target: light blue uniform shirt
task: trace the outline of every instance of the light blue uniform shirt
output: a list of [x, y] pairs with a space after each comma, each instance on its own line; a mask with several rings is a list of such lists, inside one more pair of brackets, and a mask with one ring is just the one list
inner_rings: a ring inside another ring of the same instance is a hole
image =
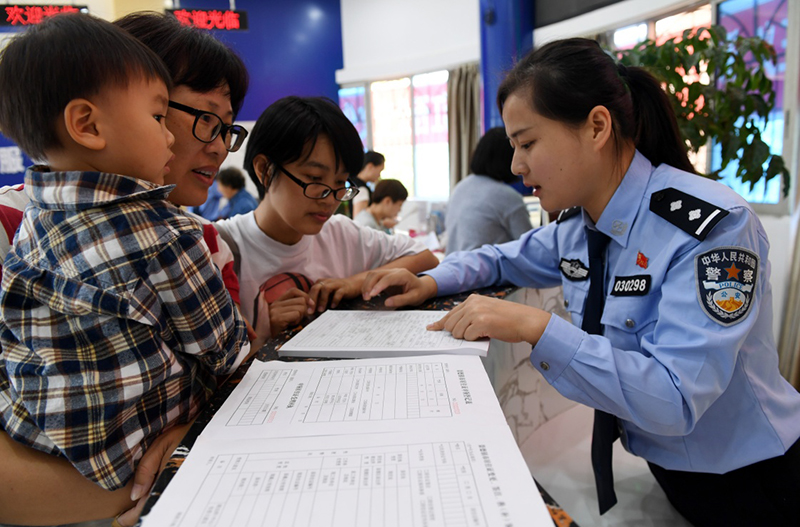
[[[531, 362], [563, 396], [620, 417], [623, 444], [630, 452], [667, 469], [701, 472], [722, 473], [783, 454], [800, 436], [800, 395], [779, 373], [777, 352], [772, 332], [772, 299], [767, 237], [755, 213], [743, 199], [722, 184], [663, 165], [655, 168], [638, 151], [629, 169], [595, 227], [586, 213], [526, 233], [520, 240], [448, 256], [438, 267], [425, 273], [436, 279], [440, 295], [497, 284], [537, 287], [563, 286], [565, 300], [573, 325], [554, 315], [531, 353]], [[586, 227], [600, 230], [611, 238], [606, 254], [605, 307], [602, 318], [605, 335], [591, 335], [580, 329], [589, 282], [582, 274], [588, 263]], [[676, 216], [684, 214], [699, 228], [710, 229], [702, 242], [650, 209], [651, 196], [671, 187], [728, 212], [716, 225], [701, 227], [706, 219], [677, 199], [667, 205]], [[729, 291], [739, 292], [746, 303], [739, 311], [722, 301]], [[575, 265], [562, 272], [564, 261]], [[725, 281], [729, 277], [742, 278], [739, 282]]]

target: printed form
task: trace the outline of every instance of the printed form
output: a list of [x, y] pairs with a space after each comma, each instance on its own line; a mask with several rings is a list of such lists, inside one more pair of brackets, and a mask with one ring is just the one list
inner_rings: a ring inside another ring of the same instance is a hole
[[411, 427], [449, 426], [461, 422], [480, 426], [495, 421], [500, 426], [506, 426], [499, 404], [480, 359], [474, 356], [439, 356], [287, 363], [276, 361], [266, 362], [255, 361], [240, 383], [222, 406], [198, 440], [214, 437], [227, 437], [232, 439], [344, 434], [407, 430]]
[[186, 460], [142, 524], [146, 527], [168, 526], [395, 527], [524, 527], [554, 525], [509, 429], [478, 356], [436, 356], [298, 363], [256, 362], [198, 438]]
[[491, 340], [469, 341], [454, 338], [448, 331], [428, 331], [425, 326], [443, 318], [447, 311], [362, 311], [328, 310], [313, 321], [279, 349], [280, 356], [355, 358], [442, 354], [459, 354], [486, 356]]
[[477, 527], [523, 527], [552, 526], [553, 522], [507, 427], [506, 436], [476, 432], [465, 438], [454, 432], [370, 434], [326, 437], [322, 447], [320, 438], [282, 438], [268, 440], [247, 440], [197, 444], [144, 522], [144, 527], [164, 526], [181, 527]]

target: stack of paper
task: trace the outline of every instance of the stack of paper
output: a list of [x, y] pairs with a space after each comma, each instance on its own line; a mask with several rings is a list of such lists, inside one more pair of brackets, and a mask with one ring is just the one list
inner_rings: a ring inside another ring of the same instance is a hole
[[470, 341], [454, 338], [448, 331], [428, 331], [425, 326], [441, 319], [448, 312], [444, 311], [334, 311], [326, 311], [280, 348], [279, 355], [297, 357], [360, 358], [410, 356], [441, 354], [475, 355], [486, 356], [490, 340]]
[[144, 522], [144, 526], [278, 526], [282, 527], [427, 526], [550, 526], [554, 525], [505, 421], [483, 366], [477, 357], [440, 355], [436, 356], [301, 363], [256, 362], [194, 444], [192, 451]]

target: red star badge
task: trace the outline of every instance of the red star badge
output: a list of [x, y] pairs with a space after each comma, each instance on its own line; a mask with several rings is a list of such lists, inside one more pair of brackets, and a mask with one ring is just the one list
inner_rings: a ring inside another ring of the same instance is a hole
[[729, 279], [733, 278], [734, 280], [738, 280], [738, 275], [740, 271], [740, 269], [736, 268], [735, 263], [731, 263], [731, 267], [723, 269], [727, 272], [727, 279]]
[[643, 253], [639, 252], [638, 252], [636, 260], [636, 265], [644, 269], [648, 268], [648, 259]]

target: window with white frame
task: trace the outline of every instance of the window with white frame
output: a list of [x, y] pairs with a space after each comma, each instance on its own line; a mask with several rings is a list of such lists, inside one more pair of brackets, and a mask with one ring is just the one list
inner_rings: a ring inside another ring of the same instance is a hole
[[[684, 30], [702, 27], [715, 23], [725, 27], [730, 35], [759, 36], [775, 47], [778, 59], [776, 65], [768, 72], [776, 93], [776, 103], [768, 122], [762, 131], [762, 138], [770, 147], [773, 154], [783, 154], [784, 121], [785, 111], [784, 81], [787, 67], [786, 59], [789, 28], [789, 2], [785, 0], [715, 0], [709, 3], [661, 18], [626, 26], [598, 36], [598, 40], [613, 44], [616, 49], [628, 49], [648, 38], [660, 43], [672, 38], [679, 38]], [[731, 187], [752, 203], [767, 205], [766, 211], [784, 209], [780, 177], [775, 177], [767, 185], [762, 181], [751, 190], [749, 184], [743, 183], [735, 177], [736, 164], [730, 164], [724, 172], [722, 182]], [[711, 152], [701, 150], [697, 155], [692, 156], [692, 162], [701, 172], [707, 172], [719, 165], [719, 155], [712, 147]], [[698, 82], [710, 82], [708, 75], [704, 74], [697, 77]]]
[[382, 177], [400, 180], [409, 191], [409, 196], [421, 199], [446, 200], [449, 195], [449, 157], [447, 111], [447, 90], [448, 72], [444, 70], [391, 80], [371, 82], [365, 86], [346, 87], [339, 90], [339, 105], [360, 132], [364, 146], [385, 155], [386, 161]]
[[[784, 0], [727, 0], [718, 4], [718, 24], [725, 27], [730, 36], [742, 35], [747, 37], [758, 36], [773, 46], [777, 54], [776, 65], [767, 71], [776, 93], [775, 106], [770, 114], [768, 123], [761, 129], [763, 141], [768, 144], [773, 154], [783, 154], [784, 120], [784, 90], [786, 70], [786, 58], [788, 35], [788, 2]], [[753, 203], [776, 205], [781, 201], [782, 188], [780, 175], [765, 183], [762, 179], [751, 190], [749, 184], [743, 183], [734, 177], [736, 166], [732, 162], [723, 173], [723, 182], [735, 190], [749, 201]], [[717, 162], [719, 154], [712, 154], [712, 165]]]

